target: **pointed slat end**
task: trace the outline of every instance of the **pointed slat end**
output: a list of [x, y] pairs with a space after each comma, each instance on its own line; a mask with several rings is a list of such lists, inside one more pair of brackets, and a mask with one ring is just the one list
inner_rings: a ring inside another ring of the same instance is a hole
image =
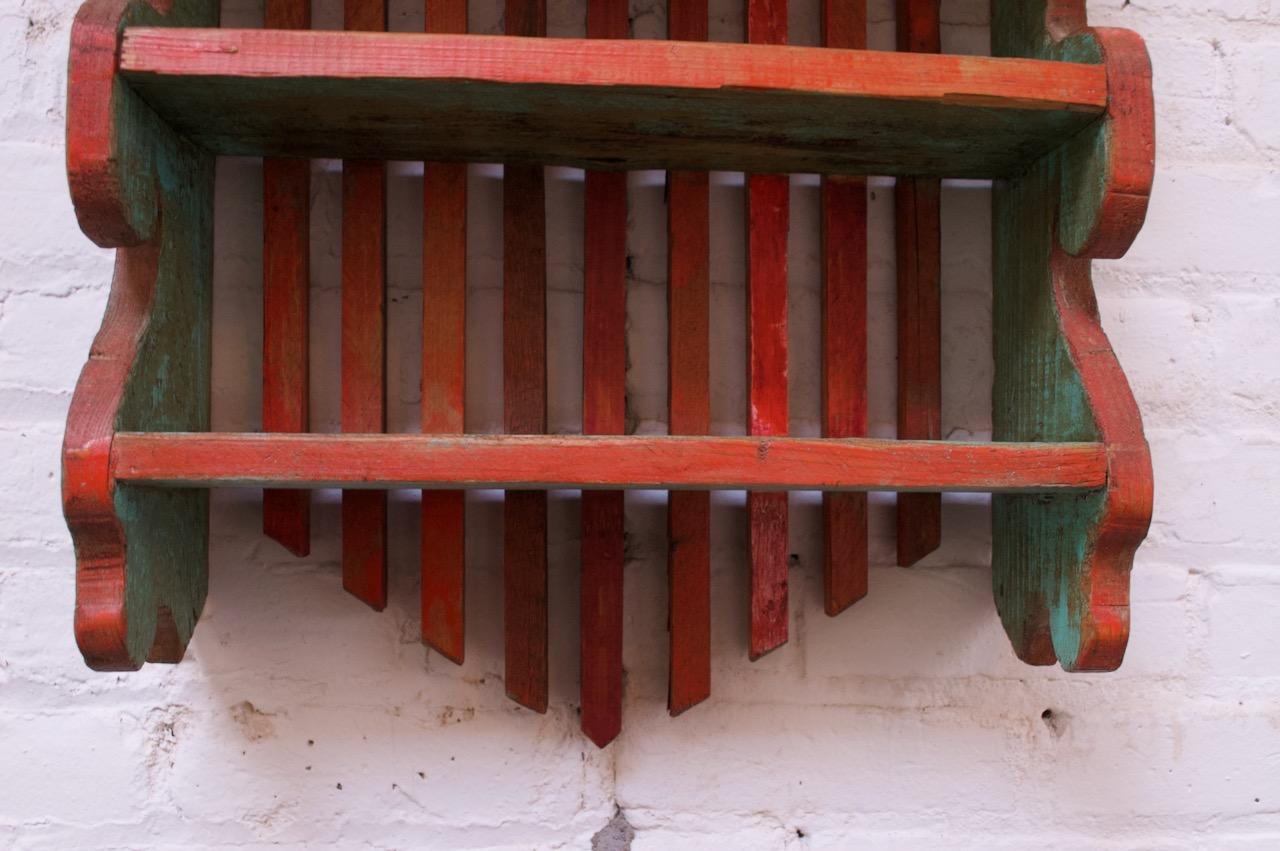
[[865, 587], [849, 596], [828, 595], [824, 600], [824, 610], [827, 616], [834, 617], [839, 615], [867, 596], [867, 591]]
[[454, 645], [436, 640], [424, 634], [422, 638], [423, 643], [428, 649], [436, 652], [454, 664], [461, 666], [464, 662], [465, 655], [462, 645]]
[[266, 490], [263, 494], [263, 534], [281, 545], [295, 557], [304, 558], [310, 555], [310, 493], [304, 490]]
[[911, 567], [938, 549], [941, 542], [941, 495], [936, 493], [901, 493], [898, 497], [897, 542], [898, 564], [902, 567]]
[[514, 688], [509, 686], [506, 691], [507, 697], [523, 707], [539, 714], [546, 714], [548, 706], [548, 697], [545, 690], [526, 689]]
[[344, 590], [346, 591], [375, 611], [381, 612], [385, 609], [387, 602], [385, 591], [379, 593], [370, 589], [356, 588], [344, 582]]
[[615, 714], [610, 717], [590, 718], [584, 713], [581, 725], [582, 732], [599, 748], [603, 749], [616, 739], [620, 733], [621, 725], [620, 715]]
[[709, 684], [704, 688], [684, 694], [673, 694], [669, 696], [668, 705], [669, 715], [673, 718], [680, 715], [707, 700], [710, 696]]
[[787, 643], [788, 639], [784, 625], [781, 635], [771, 635], [753, 636], [749, 653], [750, 661], [755, 662], [773, 652]]

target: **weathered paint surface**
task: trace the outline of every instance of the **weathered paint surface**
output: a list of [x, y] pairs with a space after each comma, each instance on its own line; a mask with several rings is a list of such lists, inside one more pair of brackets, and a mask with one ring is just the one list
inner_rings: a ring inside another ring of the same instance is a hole
[[77, 556], [75, 633], [87, 664], [101, 670], [134, 670], [147, 661], [179, 662], [202, 609], [207, 589], [207, 492], [118, 485], [110, 469], [110, 448], [116, 430], [199, 431], [208, 429], [212, 253], [212, 158], [176, 136], [113, 74], [118, 33], [128, 23], [207, 25], [215, 22], [213, 3], [176, 3], [164, 19], [148, 3], [93, 0], [83, 5], [72, 29], [66, 165], [81, 228], [101, 246], [119, 248], [106, 314], [73, 396], [63, 446], [63, 506]]
[[236, 30], [179, 34], [139, 30], [128, 33], [121, 58], [126, 75], [175, 126], [221, 154], [276, 154], [563, 164], [606, 169], [737, 169], [762, 173], [800, 172], [990, 177], [1015, 174], [1097, 119], [1105, 105], [1105, 73], [1097, 66], [938, 55], [893, 56], [883, 52], [752, 44], [739, 45], [640, 41], [555, 40], [389, 34], [352, 41], [334, 33]]
[[[1113, 151], [1120, 163], [1103, 162], [1110, 144], [1069, 145], [1019, 179], [997, 184], [994, 205], [995, 330], [996, 377], [993, 404], [996, 440], [1102, 440], [1108, 447], [1108, 481], [1105, 489], [1085, 494], [1038, 497], [996, 496], [993, 505], [993, 583], [998, 610], [1018, 656], [1031, 664], [1059, 663], [1068, 670], [1112, 670], [1121, 664], [1129, 635], [1129, 573], [1136, 548], [1145, 537], [1152, 506], [1151, 464], [1136, 403], [1099, 321], [1088, 257], [1070, 257], [1064, 238], [1077, 250], [1093, 245], [1106, 254], [1125, 251], [1135, 232], [1134, 220], [1149, 191], [1153, 148], [1150, 91], [1138, 74], [1137, 85], [1112, 88], [1108, 117], [1099, 133], [1132, 146]], [[1108, 58], [1128, 68], [1145, 68], [1146, 54], [1138, 37], [1119, 31], [1085, 29], [1084, 3], [1060, 0], [1046, 8], [1041, 30], [1029, 28], [1024, 3], [996, 3], [994, 43], [997, 53], [1034, 56], [1054, 49], [1053, 40], [1074, 32], [1065, 54], [1088, 59], [1103, 55], [1082, 45], [1091, 41], [1114, 46]], [[1091, 174], [1099, 182], [1066, 193], [1064, 181]], [[1130, 199], [1111, 203], [1117, 193]]]

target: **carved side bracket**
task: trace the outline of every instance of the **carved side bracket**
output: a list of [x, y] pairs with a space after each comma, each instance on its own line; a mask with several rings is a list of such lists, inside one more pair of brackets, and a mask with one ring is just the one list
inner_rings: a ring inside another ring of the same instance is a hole
[[217, 4], [208, 0], [91, 0], [82, 7], [73, 25], [69, 71], [67, 161], [71, 193], [82, 229], [99, 245], [119, 249], [105, 317], [72, 398], [63, 450], [63, 502], [77, 557], [76, 639], [89, 666], [102, 670], [135, 670], [145, 661], [179, 661], [204, 602], [207, 584], [207, 492], [117, 485], [110, 469], [110, 446], [117, 430], [204, 431], [209, 426], [210, 290], [212, 271], [212, 157], [176, 136], [116, 75], [117, 44], [126, 25], [216, 26]]
[[997, 0], [992, 11], [995, 54], [1105, 64], [1108, 73], [1109, 101], [1107, 116], [1020, 177], [997, 184], [994, 206], [995, 328], [995, 437], [1001, 441], [1099, 440], [1108, 446], [1108, 486], [1084, 495], [994, 496], [993, 581], [997, 607], [1018, 656], [1033, 665], [1060, 663], [1067, 670], [1113, 670], [1121, 664], [1129, 632], [1129, 578], [1134, 552], [1147, 533], [1152, 507], [1152, 477], [1149, 453], [1135, 400], [1100, 324], [1090, 271], [1090, 259], [1119, 257], [1126, 252], [1144, 221], [1154, 170], [1154, 126], [1149, 59], [1141, 39], [1130, 31], [1087, 28], [1084, 0]]

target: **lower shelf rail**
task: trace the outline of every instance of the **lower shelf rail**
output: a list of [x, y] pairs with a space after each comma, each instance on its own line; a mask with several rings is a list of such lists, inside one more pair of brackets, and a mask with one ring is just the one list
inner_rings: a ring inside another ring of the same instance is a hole
[[735, 490], [1055, 492], [1093, 490], [1107, 484], [1107, 451], [1102, 443], [999, 443], [820, 438], [547, 436], [503, 435], [463, 436], [356, 434], [150, 433], [117, 433], [111, 452], [113, 473], [118, 482], [179, 487], [434, 489], [438, 488]]

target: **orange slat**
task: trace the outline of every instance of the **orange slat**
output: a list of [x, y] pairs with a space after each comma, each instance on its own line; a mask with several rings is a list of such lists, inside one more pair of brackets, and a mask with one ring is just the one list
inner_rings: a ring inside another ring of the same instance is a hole
[[[380, 432], [386, 429], [386, 171], [384, 162], [348, 159], [343, 165], [342, 215], [341, 424], [344, 432]], [[386, 492], [344, 491], [342, 498], [342, 564], [344, 589], [376, 610], [383, 609], [387, 600], [387, 496]], [[345, 0], [345, 27], [349, 30], [384, 30], [387, 26], [385, 0]]]
[[[263, 350], [262, 427], [266, 432], [306, 432], [309, 428], [309, 239], [310, 163], [304, 160], [266, 158], [263, 163], [264, 235], [263, 247]], [[297, 556], [304, 557], [310, 552], [310, 494], [306, 491], [268, 490], [263, 493], [263, 532]], [[310, 0], [266, 0], [264, 24], [270, 29], [305, 28], [310, 27]]]
[[[464, 433], [465, 371], [467, 166], [461, 163], [425, 163], [424, 174], [422, 433]], [[421, 573], [422, 638], [425, 644], [459, 665], [465, 657], [465, 504], [463, 490], [429, 491], [422, 492]], [[435, 33], [467, 32], [467, 0], [426, 0], [426, 31]]]
[[[822, 431], [824, 437], [858, 437], [867, 435], [867, 190], [865, 177], [826, 177], [822, 181]], [[866, 595], [868, 579], [867, 495], [863, 493], [823, 493], [823, 570], [824, 608], [828, 615], [836, 615]], [[866, 0], [824, 0], [822, 21], [824, 45], [831, 48], [865, 49], [866, 45]]]

